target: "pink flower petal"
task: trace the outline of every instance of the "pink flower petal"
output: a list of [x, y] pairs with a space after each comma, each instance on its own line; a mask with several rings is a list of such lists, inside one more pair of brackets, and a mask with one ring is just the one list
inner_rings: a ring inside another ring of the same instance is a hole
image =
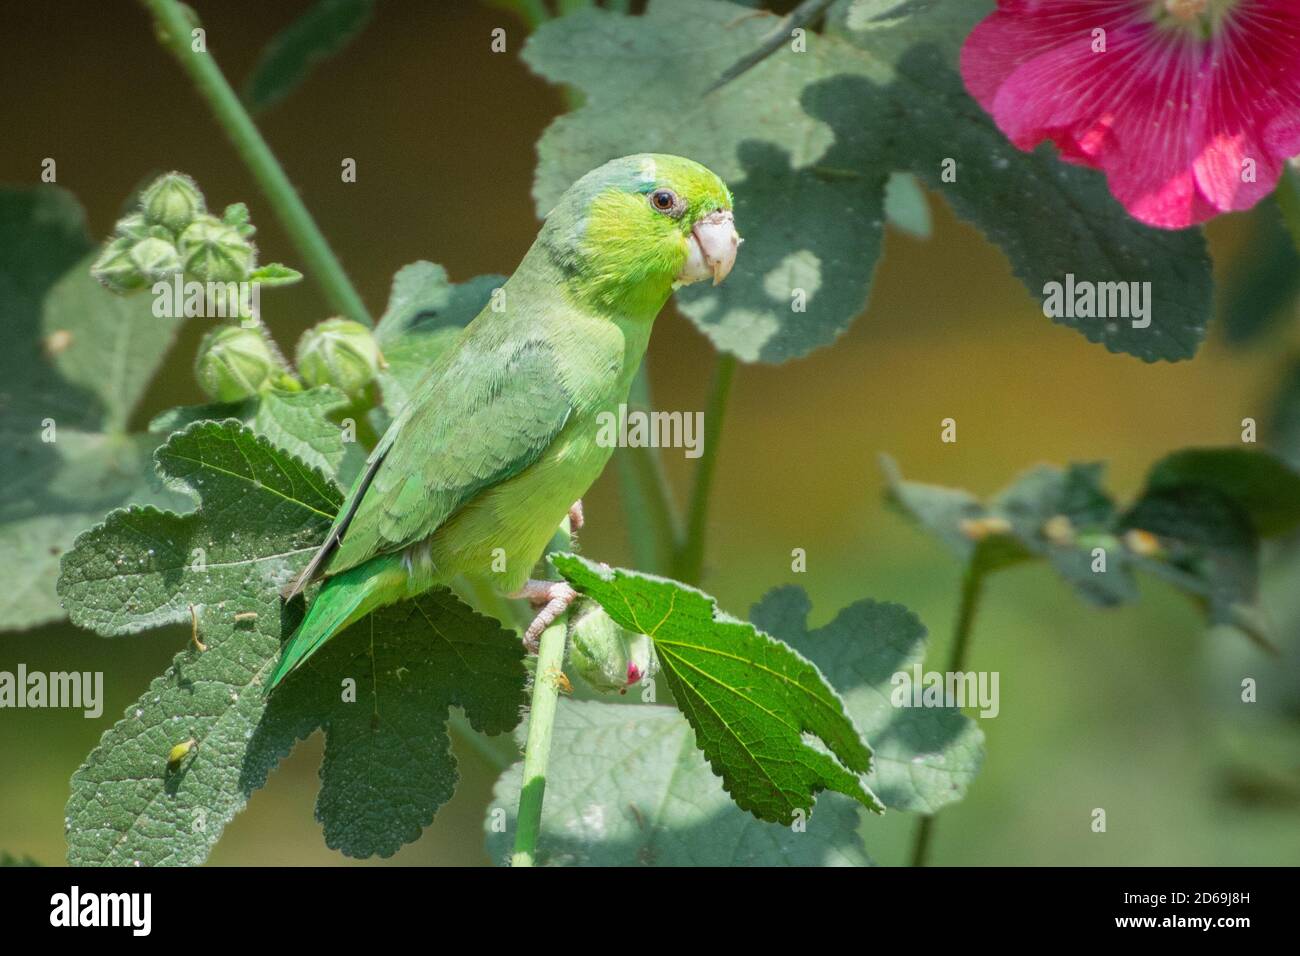
[[[1182, 229], [1223, 211], [1249, 208], [1274, 189], [1285, 159], [1300, 151], [1300, 0], [1239, 0], [1215, 36], [1207, 40], [1155, 25], [1151, 0], [1001, 0], [998, 10], [974, 28], [963, 48], [960, 68], [968, 89], [1014, 145], [1029, 151], [1045, 140], [1056, 144], [1064, 160], [1104, 170], [1112, 193], [1137, 218], [1154, 226]], [[1105, 51], [1094, 52], [1095, 29], [1105, 29]]]

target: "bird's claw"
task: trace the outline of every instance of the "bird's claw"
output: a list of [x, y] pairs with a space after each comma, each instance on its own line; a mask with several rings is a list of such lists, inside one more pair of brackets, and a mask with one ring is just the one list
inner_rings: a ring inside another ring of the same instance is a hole
[[524, 647], [531, 653], [536, 653], [541, 634], [558, 619], [578, 596], [576, 590], [566, 582], [530, 580], [513, 597], [526, 599], [538, 612], [526, 630], [523, 639]]
[[570, 524], [570, 533], [572, 534], [581, 530], [585, 523], [583, 503], [580, 498], [572, 504], [568, 512], [568, 516]]

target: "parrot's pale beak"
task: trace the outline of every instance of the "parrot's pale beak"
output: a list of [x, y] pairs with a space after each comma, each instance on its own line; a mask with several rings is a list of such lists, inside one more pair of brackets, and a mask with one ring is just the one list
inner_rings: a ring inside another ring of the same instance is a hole
[[696, 223], [688, 240], [688, 257], [676, 280], [685, 285], [712, 276], [714, 285], [719, 284], [732, 270], [741, 240], [736, 231], [732, 212], [720, 210], [708, 215]]

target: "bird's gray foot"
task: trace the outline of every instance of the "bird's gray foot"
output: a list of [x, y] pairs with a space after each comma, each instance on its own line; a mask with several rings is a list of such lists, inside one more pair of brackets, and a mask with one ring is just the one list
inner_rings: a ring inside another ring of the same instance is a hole
[[509, 597], [527, 600], [538, 612], [526, 630], [522, 642], [530, 653], [536, 653], [540, 636], [569, 606], [577, 597], [577, 591], [565, 582], [546, 581], [533, 579], [528, 581], [520, 590]]
[[580, 499], [573, 503], [569, 510], [568, 515], [570, 522], [570, 530], [571, 534], [579, 531], [585, 523], [583, 503]]

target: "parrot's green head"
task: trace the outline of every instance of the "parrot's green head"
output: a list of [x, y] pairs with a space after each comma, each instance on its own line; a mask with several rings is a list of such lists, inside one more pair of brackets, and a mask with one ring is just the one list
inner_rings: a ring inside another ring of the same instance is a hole
[[559, 256], [581, 292], [603, 306], [623, 310], [657, 312], [674, 286], [711, 278], [716, 285], [732, 270], [740, 242], [734, 223], [731, 192], [716, 174], [693, 160], [665, 154], [640, 154], [615, 159], [592, 171], [569, 188], [549, 217], [541, 237]]

